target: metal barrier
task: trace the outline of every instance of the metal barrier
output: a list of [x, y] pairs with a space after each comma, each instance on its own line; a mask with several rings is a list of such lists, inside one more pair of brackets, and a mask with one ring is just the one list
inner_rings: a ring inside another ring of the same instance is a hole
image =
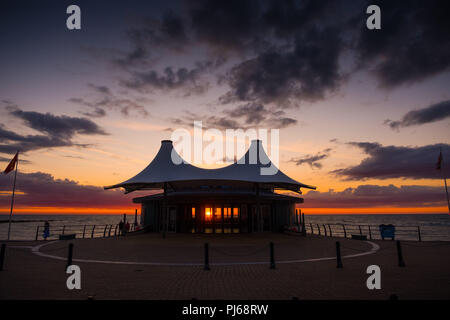
[[[307, 234], [319, 235], [327, 237], [336, 237], [349, 238], [352, 234], [354, 235], [367, 236], [368, 239], [378, 240], [382, 239], [379, 231], [379, 225], [357, 224], [319, 223], [309, 223], [309, 228], [305, 228], [305, 230], [299, 230], [299, 233], [303, 231]], [[424, 231], [420, 226], [409, 226], [395, 225], [395, 240], [413, 240], [422, 241], [423, 237], [427, 236]], [[433, 234], [428, 236], [435, 238], [440, 235]], [[323, 233], [320, 226], [320, 225], [323, 225]], [[313, 225], [316, 225], [316, 231]]]
[[[113, 237], [118, 235], [122, 233], [121, 230], [118, 230], [118, 224], [115, 225], [111, 224], [101, 225], [60, 225], [50, 226], [50, 235], [47, 239], [49, 240], [54, 239], [58, 239], [60, 235], [75, 234], [77, 238], [81, 239], [88, 238], [88, 236], [90, 231], [90, 238], [102, 238]], [[45, 228], [41, 225], [36, 228], [35, 240], [43, 240], [44, 238], [43, 232]], [[136, 231], [136, 227], [135, 223], [130, 224], [130, 228], [129, 232]]]

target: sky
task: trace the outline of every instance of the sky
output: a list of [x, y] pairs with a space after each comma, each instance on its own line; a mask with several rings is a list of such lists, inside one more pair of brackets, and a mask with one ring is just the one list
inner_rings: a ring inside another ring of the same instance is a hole
[[[202, 121], [203, 127], [221, 130], [243, 128], [280, 129], [279, 167], [287, 175], [305, 184], [317, 186], [316, 191], [303, 191], [305, 213], [448, 213], [442, 175], [450, 172], [450, 21], [446, 15], [449, 1], [277, 1], [273, 0], [249, 1], [38, 1], [7, 0], [0, 3], [0, 71], [0, 169], [6, 166], [17, 150], [21, 151], [17, 181], [16, 213], [120, 213], [138, 208], [130, 200], [140, 193], [124, 194], [122, 190], [104, 191], [103, 187], [121, 182], [140, 172], [155, 156], [163, 139], [170, 139], [173, 131], [180, 128], [192, 130], [193, 120]], [[12, 173], [0, 176], [0, 213], [9, 213], [13, 177]], [[369, 30], [366, 26], [368, 4], [377, 4], [381, 10], [381, 30]], [[81, 9], [81, 30], [68, 30], [66, 9], [73, 3]], [[440, 148], [443, 155], [443, 171], [435, 170]]]

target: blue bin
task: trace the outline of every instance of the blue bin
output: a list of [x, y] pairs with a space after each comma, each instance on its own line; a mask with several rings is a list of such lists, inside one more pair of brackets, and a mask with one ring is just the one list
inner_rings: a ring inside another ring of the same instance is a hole
[[378, 226], [380, 231], [381, 237], [384, 241], [385, 238], [391, 238], [393, 241], [395, 238], [395, 226], [391, 224], [387, 225], [382, 224]]

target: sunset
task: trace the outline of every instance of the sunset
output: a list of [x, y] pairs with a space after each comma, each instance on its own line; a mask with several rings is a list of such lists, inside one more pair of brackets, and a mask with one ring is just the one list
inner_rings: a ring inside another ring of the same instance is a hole
[[[0, 95], [0, 269], [6, 284], [0, 291], [0, 300], [72, 299], [167, 300], [346, 300], [449, 299], [450, 204], [447, 184], [450, 173], [450, 9], [447, 1], [349, 1], [345, 0], [153, 1], [46, 1], [6, 0], [1, 3]], [[74, 276], [82, 268], [91, 279], [65, 286], [67, 275], [45, 279], [43, 297], [24, 283], [29, 273], [11, 266], [36, 265], [40, 271], [62, 268], [62, 259]], [[224, 317], [241, 312], [218, 303], [216, 311], [182, 302], [174, 315]], [[210, 289], [188, 288], [188, 281], [203, 283], [206, 278], [190, 272], [209, 271]], [[315, 270], [334, 287], [328, 290], [308, 275]], [[367, 279], [371, 270], [383, 272], [383, 287]], [[101, 285], [115, 278], [128, 284], [127, 289]], [[408, 276], [391, 271], [396, 264], [411, 270]], [[409, 276], [419, 279], [416, 288], [407, 287]], [[340, 281], [335, 273], [344, 266], [348, 273]], [[243, 288], [218, 288], [228, 281]], [[123, 278], [128, 269], [146, 270]], [[267, 283], [256, 282], [253, 271], [257, 271]], [[156, 292], [147, 290], [143, 283], [152, 281]], [[226, 280], [216, 272], [229, 269]], [[278, 307], [268, 304], [271, 317]], [[168, 284], [177, 276], [178, 286]], [[91, 277], [97, 270], [104, 278]]]

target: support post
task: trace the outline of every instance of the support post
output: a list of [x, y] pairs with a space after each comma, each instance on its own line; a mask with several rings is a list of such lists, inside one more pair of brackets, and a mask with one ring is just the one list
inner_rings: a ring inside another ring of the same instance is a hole
[[312, 223], [310, 223], [311, 230], [311, 234], [314, 234], [314, 231]]
[[358, 226], [359, 228], [360, 235], [362, 235], [362, 230], [360, 225]]
[[108, 225], [105, 225], [103, 236], [104, 238], [106, 236], [106, 232]]
[[108, 237], [112, 236], [111, 235], [111, 233], [112, 225], [110, 225], [108, 233]]
[[323, 224], [324, 229], [324, 233], [326, 237], [327, 236], [327, 232], [325, 224]]
[[6, 244], [2, 243], [4, 244], [1, 244], [0, 255], [0, 271], [4, 270], [3, 269], [4, 262], [5, 260]]
[[305, 222], [304, 213], [301, 213], [302, 215], [302, 231], [303, 235], [307, 235], [306, 234]]
[[330, 236], [330, 237], [334, 236], [332, 234], [332, 230], [330, 224], [328, 224]]
[[83, 228], [83, 233], [82, 238], [84, 239], [85, 238], [85, 234], [86, 226], [85, 224]]
[[91, 237], [92, 238], [94, 238], [95, 225], [94, 225], [92, 230]]
[[204, 269], [205, 271], [209, 271], [210, 270], [209, 261], [209, 247], [208, 243], [205, 243], [204, 246]]
[[62, 235], [64, 235], [65, 231], [65, 227], [66, 227], [64, 224], [62, 231]]
[[162, 233], [162, 238], [166, 239], [166, 224], [168, 224], [167, 217], [166, 199], [167, 193], [167, 184], [168, 183], [164, 182], [163, 189], [163, 200], [162, 213], [161, 215], [163, 232]]
[[421, 236], [420, 226], [417, 227], [419, 241], [421, 242], [422, 241]]
[[403, 258], [401, 246], [400, 240], [397, 240], [397, 247], [398, 261], [399, 267], [404, 267], [406, 266], [404, 261]]
[[372, 235], [370, 225], [368, 225], [369, 233], [369, 239], [372, 240]]
[[319, 224], [317, 224], [318, 230], [318, 234], [321, 235], [321, 232]]
[[11, 226], [12, 218], [14, 203], [15, 194], [16, 182], [18, 168], [19, 156], [19, 152], [18, 150], [15, 156], [12, 161], [13, 162], [15, 158], [15, 169], [13, 186], [11, 202], [10, 210], [8, 227], [8, 231], [7, 240], [10, 240]]
[[344, 224], [342, 224], [343, 228], [344, 236], [344, 238], [347, 238], [346, 229]]
[[67, 270], [67, 268], [71, 265], [72, 265], [73, 248], [73, 243], [70, 243], [68, 247], [68, 253], [67, 264], [65, 270]]
[[276, 268], [275, 264], [274, 251], [274, 243], [272, 242], [270, 242], [270, 269], [274, 269]]
[[40, 228], [39, 227], [41, 226], [37, 226], [35, 240], [38, 240], [39, 230]]
[[341, 255], [340, 247], [340, 243], [338, 240], [336, 243], [336, 254], [337, 264], [337, 268], [343, 268], [342, 260]]

